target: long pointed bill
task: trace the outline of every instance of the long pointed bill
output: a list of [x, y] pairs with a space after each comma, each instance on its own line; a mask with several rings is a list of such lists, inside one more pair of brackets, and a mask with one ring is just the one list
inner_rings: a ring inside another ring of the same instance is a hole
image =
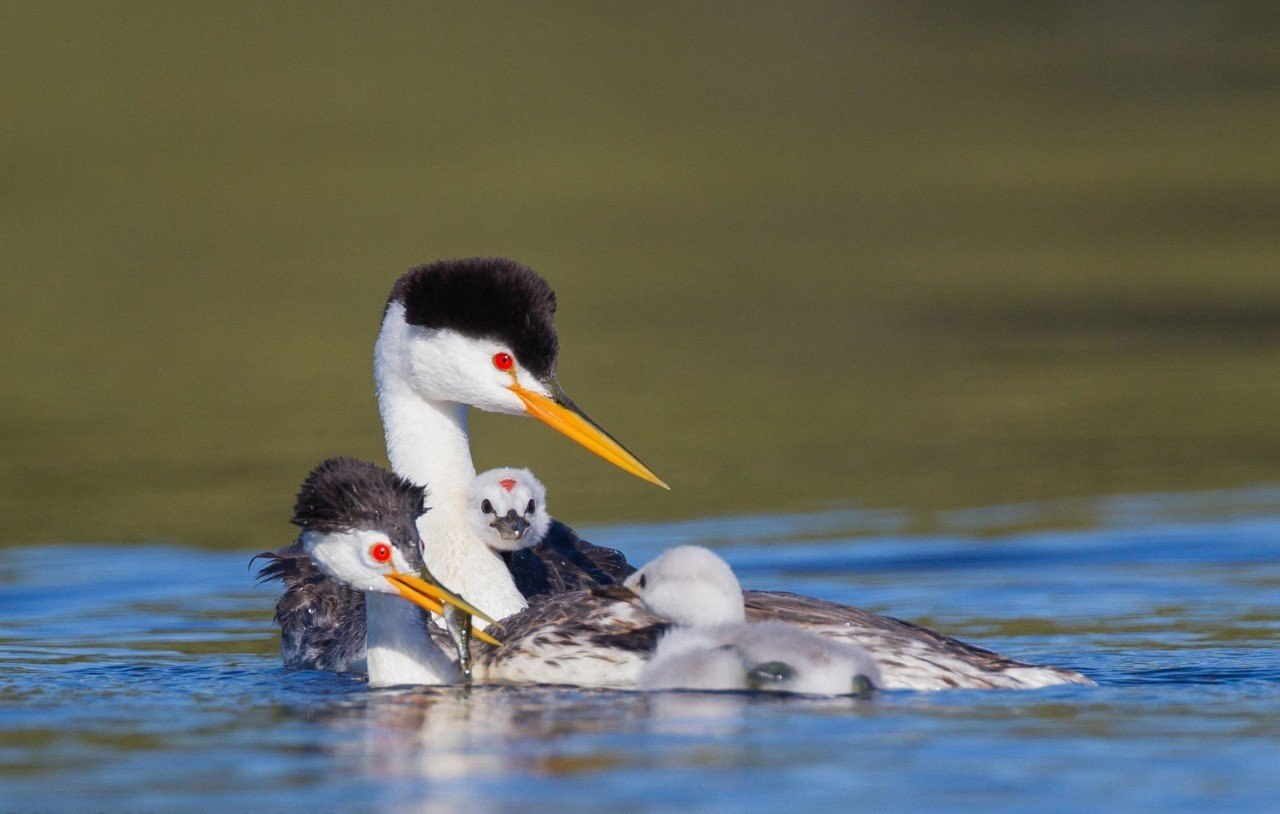
[[607, 432], [592, 420], [579, 408], [556, 386], [553, 399], [526, 389], [515, 382], [509, 388], [524, 402], [526, 412], [560, 432], [621, 469], [665, 489], [671, 488]]
[[[403, 598], [429, 611], [444, 616], [443, 602], [493, 624], [498, 625], [492, 618], [480, 611], [461, 597], [440, 586], [414, 576], [400, 573], [385, 574], [386, 579], [394, 586]], [[473, 626], [473, 635], [480, 639], [496, 646], [500, 643], [490, 635]]]
[[471, 632], [474, 637], [483, 641], [496, 647], [501, 645], [500, 641], [481, 629], [473, 623], [471, 627]]

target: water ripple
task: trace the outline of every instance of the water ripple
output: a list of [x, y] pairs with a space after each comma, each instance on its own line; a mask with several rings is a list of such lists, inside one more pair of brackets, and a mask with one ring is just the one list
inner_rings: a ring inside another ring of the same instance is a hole
[[245, 554], [212, 553], [175, 547], [61, 546], [0, 551], [0, 784], [6, 809], [373, 809], [522, 811], [531, 803], [568, 810], [749, 810], [846, 808], [852, 799], [874, 800], [876, 810], [988, 810], [994, 805], [1044, 810], [1155, 807], [1174, 812], [1264, 806], [1280, 756], [1274, 726], [1280, 711], [1274, 640], [1280, 625], [1280, 518], [1259, 516], [1191, 522], [1124, 523], [1086, 531], [1028, 532], [1000, 536], [908, 535], [893, 513], [834, 512], [825, 514], [594, 529], [591, 536], [642, 560], [668, 545], [693, 542], [717, 545], [749, 585], [818, 595], [917, 620], [1016, 656], [1077, 667], [1100, 681], [1098, 688], [1060, 687], [1025, 693], [884, 693], [870, 700], [759, 697], [746, 694], [638, 694], [541, 687], [370, 691], [351, 677], [282, 670], [270, 621], [271, 591], [253, 586]]

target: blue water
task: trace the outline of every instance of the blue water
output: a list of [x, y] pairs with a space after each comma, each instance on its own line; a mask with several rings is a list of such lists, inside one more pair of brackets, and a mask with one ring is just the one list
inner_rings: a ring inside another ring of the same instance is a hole
[[1156, 495], [1072, 504], [1080, 530], [1018, 533], [1016, 527], [1063, 513], [1061, 505], [1009, 506], [942, 516], [938, 534], [919, 535], [896, 513], [850, 511], [589, 529], [589, 536], [643, 561], [669, 545], [701, 541], [722, 551], [748, 587], [778, 588], [844, 601], [926, 624], [1017, 657], [1076, 667], [1101, 685], [1022, 692], [890, 692], [863, 701], [684, 693], [651, 695], [552, 688], [498, 688], [373, 691], [344, 676], [282, 670], [270, 621], [271, 589], [253, 587], [247, 552], [214, 553], [173, 546], [60, 546], [0, 550], [0, 811], [130, 810], [659, 811], [1132, 811], [1190, 812], [1280, 810], [1280, 492], [1256, 490], [1208, 495]]

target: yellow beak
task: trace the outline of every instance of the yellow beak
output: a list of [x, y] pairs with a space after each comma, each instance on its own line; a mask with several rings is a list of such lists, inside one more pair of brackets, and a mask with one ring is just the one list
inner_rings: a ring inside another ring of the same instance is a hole
[[621, 469], [665, 489], [671, 488], [607, 432], [592, 420], [579, 408], [556, 386], [553, 399], [526, 389], [517, 383], [508, 386], [523, 401], [527, 413], [555, 429]]
[[[461, 597], [439, 585], [417, 577], [397, 572], [384, 575], [386, 579], [394, 586], [403, 598], [430, 612], [443, 615], [443, 602], [451, 605], [499, 627], [493, 619], [476, 608]], [[475, 637], [490, 644], [498, 646], [500, 642], [474, 625], [472, 632]]]

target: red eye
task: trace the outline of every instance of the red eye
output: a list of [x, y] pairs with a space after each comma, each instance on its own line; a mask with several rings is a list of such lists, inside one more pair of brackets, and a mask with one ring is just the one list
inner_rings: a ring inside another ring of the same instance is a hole
[[514, 361], [510, 354], [503, 352], [498, 352], [492, 357], [493, 365], [499, 370], [504, 371], [508, 371], [512, 369]]
[[387, 563], [391, 558], [392, 554], [390, 546], [384, 542], [379, 542], [371, 546], [370, 550], [370, 554], [373, 559], [380, 563]]

